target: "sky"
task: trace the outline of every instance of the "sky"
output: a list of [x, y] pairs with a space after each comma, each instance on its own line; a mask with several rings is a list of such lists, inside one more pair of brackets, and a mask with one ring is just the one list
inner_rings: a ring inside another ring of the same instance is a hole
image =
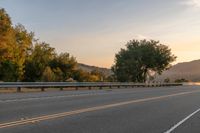
[[200, 0], [0, 0], [0, 7], [5, 9], [12, 19], [14, 25], [19, 23], [24, 25], [29, 31], [35, 32], [36, 37], [41, 41], [45, 41], [55, 48], [58, 53], [67, 52], [76, 57], [78, 62], [108, 68], [114, 64], [114, 56], [121, 48], [125, 48], [125, 44], [130, 40], [135, 39], [149, 39], [158, 40], [163, 44], [167, 45], [171, 48], [173, 53], [178, 57], [176, 63], [181, 62], [185, 62], [200, 59]]

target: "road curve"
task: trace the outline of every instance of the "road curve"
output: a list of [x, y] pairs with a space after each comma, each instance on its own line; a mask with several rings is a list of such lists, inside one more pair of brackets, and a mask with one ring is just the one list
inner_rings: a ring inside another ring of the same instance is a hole
[[82, 91], [71, 91], [28, 93], [0, 94], [0, 133], [42, 133], [46, 132], [51, 133], [120, 133], [168, 133], [175, 132], [186, 133], [190, 132], [195, 133], [200, 133], [200, 88], [199, 86], [177, 86], [179, 87], [137, 88], [117, 89]]

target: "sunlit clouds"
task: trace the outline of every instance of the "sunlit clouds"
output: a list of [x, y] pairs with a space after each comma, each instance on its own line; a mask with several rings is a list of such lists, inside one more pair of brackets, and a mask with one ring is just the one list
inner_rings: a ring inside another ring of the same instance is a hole
[[199, 8], [200, 8], [200, 0], [184, 0], [186, 1], [182, 2], [183, 4], [194, 7]]

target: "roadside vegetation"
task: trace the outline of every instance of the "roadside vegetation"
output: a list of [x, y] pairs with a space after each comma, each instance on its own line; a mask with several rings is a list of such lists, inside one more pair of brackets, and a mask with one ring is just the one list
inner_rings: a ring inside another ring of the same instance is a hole
[[11, 19], [4, 9], [0, 9], [0, 81], [27, 81], [31, 82], [40, 81], [81, 81], [79, 82], [88, 81], [97, 81], [106, 80], [105, 76], [97, 70], [90, 72], [86, 72], [82, 70], [77, 68], [77, 63], [76, 58], [68, 53], [59, 53], [61, 54], [56, 53], [54, 48], [52, 48], [49, 44], [45, 42], [41, 42], [35, 38], [34, 33], [26, 30], [24, 26], [20, 24], [13, 26]]
[[171, 50], [165, 45], [161, 44], [157, 41], [149, 40], [151, 41], [143, 40], [132, 40], [126, 44], [126, 48], [121, 50], [116, 54], [115, 59], [115, 63], [112, 67], [113, 75], [107, 76], [97, 70], [94, 70], [90, 72], [83, 71], [82, 69], [78, 69], [77, 64], [78, 64], [75, 57], [66, 52], [64, 53], [56, 53], [55, 49], [50, 46], [50, 44], [41, 41], [35, 38], [34, 33], [27, 31], [23, 25], [19, 24], [13, 26], [11, 19], [4, 9], [0, 9], [0, 81], [10, 81], [17, 82], [15, 81], [33, 82], [40, 81], [51, 82], [56, 81], [54, 82], [66, 81], [71, 82], [75, 81], [82, 82], [114, 81], [127, 82], [145, 82], [149, 79], [153, 79], [153, 75], [157, 74], [161, 74], [166, 69], [170, 68], [171, 64], [176, 58], [171, 52]]
[[159, 41], [149, 40], [151, 41], [143, 40], [139, 40], [141, 41], [135, 40], [131, 40], [126, 44], [126, 48], [125, 49], [121, 49], [115, 56], [115, 63], [112, 68], [114, 74], [117, 81], [126, 82], [144, 82], [148, 81], [153, 80], [155, 75], [159, 74], [160, 75], [163, 71], [168, 69], [171, 67], [171, 63], [176, 60], [176, 56], [171, 53], [171, 49], [167, 46], [159, 43]]

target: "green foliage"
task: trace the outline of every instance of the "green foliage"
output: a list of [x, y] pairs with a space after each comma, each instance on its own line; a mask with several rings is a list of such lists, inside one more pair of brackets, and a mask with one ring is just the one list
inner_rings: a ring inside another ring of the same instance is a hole
[[175, 60], [175, 56], [171, 54], [171, 50], [167, 46], [163, 45], [156, 41], [148, 41], [144, 40], [140, 41], [135, 40], [128, 42], [126, 49], [122, 49], [116, 56], [115, 60], [115, 64], [112, 68], [114, 75], [107, 78], [106, 79], [105, 75], [97, 70], [92, 71], [91, 73], [81, 70], [77, 70], [77, 62], [75, 58], [68, 53], [62, 53], [58, 55], [52, 47], [48, 44], [44, 42], [40, 44], [38, 41], [34, 41], [34, 32], [28, 32], [23, 25], [19, 24], [13, 27], [11, 20], [9, 16], [4, 9], [0, 9], [0, 80], [3, 81], [64, 81], [71, 79], [82, 82], [90, 81], [94, 82], [101, 81], [116, 81], [114, 80], [122, 81], [145, 82], [147, 77], [150, 72], [156, 72], [160, 74], [162, 73], [162, 71], [170, 67], [170, 63]]
[[74, 57], [67, 53], [62, 53], [59, 55], [57, 55], [54, 48], [50, 47], [50, 45], [44, 42], [39, 44], [37, 41], [34, 41], [34, 32], [28, 32], [23, 25], [19, 24], [13, 27], [11, 20], [9, 16], [4, 9], [0, 9], [0, 80], [5, 81], [65, 81], [73, 76], [74, 72], [75, 72], [77, 63]]
[[17, 81], [18, 76], [16, 71], [17, 69], [17, 65], [12, 63], [13, 62], [6, 60], [8, 61], [1, 62], [0, 65], [0, 79], [3, 81], [11, 81], [9, 82], [13, 81]]
[[83, 71], [84, 70], [78, 69], [80, 70], [75, 70], [73, 74], [74, 81], [75, 80], [79, 82], [97, 82], [101, 81], [101, 79], [100, 75], [97, 75], [96, 71], [95, 74], [92, 72], [91, 73]]
[[84, 71], [80, 69], [75, 71], [74, 71], [73, 75], [73, 79], [79, 82], [86, 82], [90, 80], [90, 74], [87, 72]]
[[9, 16], [4, 9], [0, 9], [0, 60], [1, 62], [7, 59], [11, 56], [10, 54], [12, 53], [10, 53], [12, 42], [12, 38], [13, 32], [11, 20]]
[[147, 78], [151, 73], [155, 72], [159, 74], [160, 74], [171, 66], [170, 63], [173, 62], [176, 58], [173, 54], [172, 56], [171, 50], [165, 45], [160, 44], [158, 41], [152, 41], [154, 40], [149, 41], [145, 40], [137, 41], [139, 40], [132, 40], [126, 44], [126, 49], [121, 49], [119, 53], [116, 54], [115, 59], [115, 64], [112, 68], [113, 71], [117, 80], [123, 82], [145, 82]]
[[22, 80], [24, 75], [25, 61], [27, 56], [28, 56], [30, 48], [32, 47], [32, 42], [34, 35], [32, 32], [30, 33], [27, 31], [23, 25], [18, 25], [14, 28], [15, 34], [15, 40], [16, 38], [15, 44], [16, 42], [15, 46], [14, 57], [16, 59], [13, 61], [17, 64], [18, 68], [17, 70], [18, 74], [18, 80]]
[[106, 78], [106, 76], [101, 72], [97, 69], [96, 69], [92, 71], [91, 72], [90, 74], [97, 77], [97, 79], [95, 80], [100, 81], [104, 81]]
[[68, 53], [61, 53], [61, 54], [54, 57], [54, 59], [49, 62], [50, 67], [54, 69], [54, 70], [58, 70], [60, 71], [59, 74], [61, 76], [60, 80], [63, 81], [65, 81], [70, 78], [73, 77], [73, 74], [76, 69], [77, 63], [75, 58]]
[[41, 81], [47, 82], [51, 82], [55, 81], [56, 77], [56, 75], [55, 74], [49, 66], [47, 66], [44, 71], [41, 78]]
[[63, 73], [60, 68], [56, 67], [58, 68], [52, 68], [54, 69], [51, 68], [54, 73], [55, 77], [54, 81], [57, 82], [63, 81]]
[[5, 63], [10, 62], [10, 64], [14, 64], [14, 65], [16, 69], [13, 73], [13, 71], [8, 71], [7, 73], [3, 74], [5, 71], [4, 72], [2, 68], [0, 71], [3, 75], [7, 74], [8, 75], [15, 75], [17, 72], [17, 76], [16, 81], [21, 80], [23, 79], [25, 63], [25, 57], [26, 59], [28, 49], [31, 47], [33, 38], [33, 33], [30, 33], [21, 25], [20, 24], [14, 27], [12, 25], [11, 20], [9, 16], [5, 11], [4, 9], [0, 9], [0, 63]]
[[24, 80], [27, 81], [40, 81], [42, 76], [45, 69], [45, 68], [49, 66], [50, 61], [52, 61], [55, 57], [56, 56], [55, 49], [49, 46], [49, 44], [47, 44], [43, 42], [44, 43], [37, 43], [33, 48], [29, 54], [30, 54], [27, 58], [25, 64], [25, 76]]
[[[24, 82], [25, 81], [65, 81], [73, 76], [73, 72], [75, 71], [77, 63], [74, 57], [67, 53], [62, 53], [59, 55], [57, 55], [54, 48], [50, 47], [50, 45], [43, 42], [44, 43], [37, 43], [33, 48], [29, 54], [28, 58], [26, 59], [25, 76]], [[47, 76], [49, 75], [50, 77], [48, 78]]]
[[74, 81], [75, 80], [79, 82], [99, 82], [104, 80], [105, 78], [104, 74], [102, 73], [97, 69], [94, 70], [89, 73], [90, 72], [86, 72], [80, 69], [81, 70], [75, 70], [75, 72], [73, 74]]

